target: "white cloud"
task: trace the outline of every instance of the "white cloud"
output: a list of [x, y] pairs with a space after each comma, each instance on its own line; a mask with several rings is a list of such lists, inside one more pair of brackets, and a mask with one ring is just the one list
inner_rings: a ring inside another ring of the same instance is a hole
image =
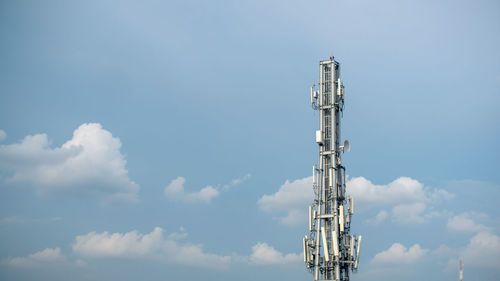
[[307, 177], [305, 178], [296, 180], [292, 182], [287, 180], [279, 189], [276, 193], [269, 195], [265, 195], [260, 198], [257, 203], [258, 203], [260, 209], [266, 212], [272, 212], [276, 211], [281, 212], [286, 212], [285, 217], [278, 217], [282, 223], [289, 225], [297, 225], [305, 221], [307, 217], [307, 206], [312, 203], [314, 195], [312, 187], [312, 177]]
[[298, 254], [290, 253], [285, 255], [275, 249], [271, 246], [265, 243], [258, 243], [252, 247], [252, 253], [249, 259], [249, 263], [252, 265], [273, 265], [293, 263], [299, 262], [303, 258]]
[[438, 248], [433, 251], [432, 252], [433, 255], [446, 257], [457, 256], [458, 254], [458, 253], [457, 249], [451, 248], [445, 245], [440, 245]]
[[222, 256], [203, 252], [202, 245], [184, 244], [179, 244], [177, 237], [163, 237], [163, 229], [157, 226], [150, 234], [142, 234], [134, 230], [126, 233], [111, 233], [106, 232], [100, 233], [91, 232], [85, 235], [77, 236], [72, 247], [75, 253], [88, 258], [132, 258], [130, 259], [144, 258], [155, 259], [171, 263], [215, 269], [224, 269], [228, 267], [231, 261], [231, 256]]
[[[441, 213], [429, 210], [428, 205], [440, 200], [452, 198], [454, 195], [444, 190], [436, 189], [426, 189], [419, 181], [406, 177], [401, 177], [386, 185], [375, 185], [363, 177], [351, 178], [347, 183], [347, 193], [354, 197], [356, 208], [362, 210], [385, 207], [392, 207], [391, 213], [393, 221], [400, 223], [422, 223], [426, 222], [433, 217], [442, 215]], [[277, 218], [283, 223], [287, 225], [299, 225], [305, 223], [307, 216], [307, 206], [312, 203], [314, 195], [312, 188], [312, 176], [290, 182], [287, 180], [279, 189], [276, 193], [262, 196], [257, 202], [261, 210], [268, 212], [282, 212], [286, 214]], [[388, 212], [380, 210], [377, 218], [368, 221], [375, 224], [379, 223], [388, 217]]]
[[184, 227], [181, 226], [179, 230], [179, 232], [174, 232], [170, 234], [169, 234], [167, 239], [172, 240], [179, 240], [186, 239], [188, 235], [184, 228]]
[[300, 254], [291, 253], [285, 254], [278, 251], [271, 246], [265, 243], [257, 243], [252, 248], [252, 252], [250, 256], [239, 256], [235, 254], [229, 256], [225, 256], [203, 252], [203, 246], [186, 243], [181, 243], [187, 236], [185, 229], [181, 227], [179, 232], [175, 232], [164, 237], [162, 228], [156, 227], [151, 233], [143, 234], [136, 231], [132, 231], [124, 233], [111, 233], [105, 232], [99, 233], [93, 232], [83, 235], [77, 236], [71, 248], [75, 254], [88, 259], [95, 258], [116, 258], [139, 259], [147, 259], [174, 264], [200, 267], [218, 270], [227, 269], [231, 263], [245, 263], [256, 266], [263, 265], [275, 265], [295, 263], [302, 259]]
[[392, 206], [392, 218], [394, 222], [414, 224], [427, 222], [431, 218], [442, 214], [438, 212], [432, 212], [428, 210], [428, 204], [440, 201], [440, 200], [453, 198], [454, 195], [442, 189], [426, 189], [422, 183], [408, 177], [401, 177], [386, 185], [376, 185], [362, 177], [353, 178], [347, 182], [347, 193], [354, 197], [357, 206], [361, 209], [375, 208], [385, 206], [385, 207]]
[[97, 196], [102, 203], [121, 202], [134, 202], [139, 201], [137, 197], [140, 187], [128, 178], [128, 172], [125, 167], [126, 161], [120, 151], [121, 141], [97, 123], [89, 123], [80, 125], [73, 133], [73, 137], [61, 146], [54, 149], [50, 148], [50, 143], [46, 134], [27, 136], [19, 143], [0, 146], [0, 169], [13, 173], [6, 181], [13, 183], [29, 183], [34, 185], [40, 193], [61, 192]]
[[110, 234], [106, 232], [99, 234], [95, 232], [91, 232], [85, 235], [77, 236], [75, 242], [72, 246], [73, 251], [85, 257], [134, 257], [154, 254], [157, 251], [161, 250], [158, 246], [163, 240], [163, 230], [158, 227], [148, 234], [141, 234], [134, 230], [123, 234], [119, 233]]
[[58, 263], [63, 262], [67, 260], [65, 256], [61, 254], [60, 248], [56, 248], [52, 249], [51, 248], [47, 248], [43, 250], [30, 255], [26, 257], [14, 258], [10, 259], [8, 263], [15, 266], [32, 266], [36, 264], [50, 263], [54, 263], [54, 262]]
[[180, 245], [173, 241], [169, 240], [166, 243], [165, 248], [167, 259], [168, 260], [174, 263], [191, 266], [201, 267], [206, 268], [220, 270], [228, 268], [232, 260], [231, 256], [223, 256], [204, 252], [201, 245]]
[[219, 196], [220, 192], [212, 186], [207, 186], [196, 192], [192, 192], [186, 193], [184, 190], [184, 184], [186, 180], [184, 177], [179, 177], [173, 180], [172, 180], [170, 184], [166, 187], [164, 191], [164, 195], [171, 200], [180, 201], [190, 203], [196, 203], [201, 202], [206, 203], [210, 203], [213, 198]]
[[67, 257], [62, 254], [60, 248], [47, 248], [43, 250], [32, 254], [31, 254], [26, 257], [22, 257], [10, 258], [2, 261], [2, 263], [13, 267], [34, 268], [34, 267], [39, 268], [50, 266], [82, 266], [86, 264], [83, 261], [79, 260], [73, 263], [70, 262]]
[[401, 223], [423, 223], [426, 221], [423, 214], [426, 208], [426, 204], [421, 202], [411, 204], [403, 205], [398, 205], [393, 208], [392, 212], [394, 220]]
[[413, 179], [406, 177], [401, 177], [386, 185], [376, 185], [363, 177], [351, 178], [347, 183], [347, 192], [354, 197], [358, 206], [365, 207], [376, 205], [390, 205], [425, 201], [425, 196], [423, 186], [421, 183]]
[[384, 221], [385, 221], [388, 216], [388, 212], [384, 210], [382, 210], [372, 219], [367, 220], [368, 223], [377, 225]]
[[414, 245], [408, 249], [400, 243], [394, 243], [390, 248], [375, 255], [372, 261], [373, 264], [384, 265], [413, 264], [420, 260], [428, 251], [427, 249], [422, 249], [418, 243]]
[[486, 268], [495, 268], [500, 269], [500, 237], [492, 233], [488, 232], [481, 232], [472, 237], [469, 243], [465, 249], [461, 251], [461, 255], [468, 266]]
[[500, 237], [488, 231], [482, 231], [473, 236], [465, 247], [461, 248], [452, 248], [442, 245], [433, 252], [436, 254], [445, 257], [450, 257], [446, 264], [445, 271], [450, 272], [454, 272], [457, 270], [459, 259], [462, 259], [465, 267], [470, 268], [484, 269], [488, 268], [493, 269], [500, 269]]
[[214, 186], [208, 185], [198, 191], [192, 192], [186, 192], [184, 187], [186, 180], [184, 177], [179, 177], [173, 180], [165, 187], [164, 192], [165, 197], [173, 201], [178, 201], [186, 203], [209, 203], [215, 198], [219, 196], [221, 192], [229, 190], [232, 187], [238, 185], [251, 178], [251, 174], [247, 174], [240, 178], [236, 178], [232, 180], [227, 184]]
[[477, 221], [487, 216], [483, 214], [473, 213], [462, 213], [462, 214], [449, 218], [447, 225], [447, 229], [454, 232], [465, 233], [475, 233], [489, 230], [489, 228], [477, 222]]
[[392, 217], [393, 221], [404, 224], [420, 224], [429, 222], [432, 218], [437, 217], [444, 217], [449, 216], [449, 212], [445, 210], [446, 211], [433, 211], [429, 210], [427, 203], [421, 202], [418, 202], [410, 204], [405, 204], [397, 205], [392, 208]]
[[7, 135], [6, 132], [0, 129], [0, 141], [1, 141], [5, 140]]
[[251, 174], [249, 173], [244, 176], [240, 178], [236, 178], [232, 180], [231, 181], [230, 183], [223, 185], [222, 189], [226, 190], [232, 187], [240, 184], [246, 181], [251, 178]]
[[431, 192], [429, 192], [427, 201], [438, 202], [442, 201], [443, 199], [445, 200], [449, 200], [455, 198], [455, 194], [449, 192], [443, 189], [435, 189]]

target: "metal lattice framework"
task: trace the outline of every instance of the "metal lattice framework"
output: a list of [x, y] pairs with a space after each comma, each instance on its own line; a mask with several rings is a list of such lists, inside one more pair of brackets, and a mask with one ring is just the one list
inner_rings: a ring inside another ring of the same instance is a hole
[[320, 78], [319, 84], [312, 85], [311, 92], [311, 103], [314, 110], [319, 110], [319, 128], [316, 132], [316, 142], [319, 147], [319, 163], [313, 167], [313, 188], [315, 196], [314, 202], [309, 207], [309, 229], [310, 235], [306, 235], [303, 240], [304, 258], [307, 268], [313, 272], [315, 281], [320, 280], [349, 280], [349, 272], [357, 270], [359, 260], [361, 237], [350, 234], [351, 218], [354, 212], [353, 198], [346, 195], [346, 171], [342, 163], [341, 156], [344, 151], [349, 151], [349, 142], [340, 143], [341, 133], [341, 118], [344, 107], [345, 90], [340, 78], [340, 64], [332, 58], [319, 62]]

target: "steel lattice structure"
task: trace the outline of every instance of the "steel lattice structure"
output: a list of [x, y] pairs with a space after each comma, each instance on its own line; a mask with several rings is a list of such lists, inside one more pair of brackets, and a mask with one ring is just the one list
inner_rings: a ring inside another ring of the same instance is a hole
[[349, 280], [349, 272], [357, 270], [359, 261], [361, 237], [350, 234], [351, 218], [354, 212], [353, 198], [346, 195], [346, 170], [342, 163], [341, 155], [345, 151], [349, 151], [349, 142], [340, 143], [341, 135], [341, 119], [344, 107], [345, 90], [340, 78], [340, 64], [332, 58], [319, 62], [319, 83], [311, 86], [311, 103], [314, 110], [319, 110], [319, 128], [316, 132], [316, 142], [319, 148], [319, 163], [313, 167], [313, 187], [315, 198], [309, 209], [309, 234], [303, 238], [304, 258], [307, 268], [313, 272], [315, 281], [320, 280]]

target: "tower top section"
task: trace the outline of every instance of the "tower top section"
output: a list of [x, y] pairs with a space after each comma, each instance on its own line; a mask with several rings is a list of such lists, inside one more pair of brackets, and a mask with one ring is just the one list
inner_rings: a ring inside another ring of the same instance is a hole
[[309, 209], [309, 234], [303, 238], [304, 260], [307, 268], [313, 272], [315, 281], [337, 280], [335, 281], [348, 281], [350, 272], [357, 270], [359, 261], [361, 236], [357, 237], [350, 233], [351, 223], [351, 218], [354, 213], [354, 199], [346, 195], [346, 170], [342, 163], [342, 154], [349, 151], [350, 147], [348, 140], [341, 143], [341, 120], [344, 107], [345, 90], [340, 77], [340, 65], [333, 57], [319, 62], [319, 82], [311, 87], [311, 104], [314, 109], [319, 111], [319, 128], [316, 132], [315, 136], [318, 147], [318, 163], [313, 166], [313, 184], [312, 188], [315, 198]]

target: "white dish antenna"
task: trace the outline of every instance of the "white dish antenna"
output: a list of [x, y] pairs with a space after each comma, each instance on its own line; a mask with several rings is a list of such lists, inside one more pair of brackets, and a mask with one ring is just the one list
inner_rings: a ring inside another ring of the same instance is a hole
[[344, 153], [345, 152], [350, 152], [350, 144], [348, 140], [345, 140], [344, 143], [343, 147], [342, 145], [341, 147]]

